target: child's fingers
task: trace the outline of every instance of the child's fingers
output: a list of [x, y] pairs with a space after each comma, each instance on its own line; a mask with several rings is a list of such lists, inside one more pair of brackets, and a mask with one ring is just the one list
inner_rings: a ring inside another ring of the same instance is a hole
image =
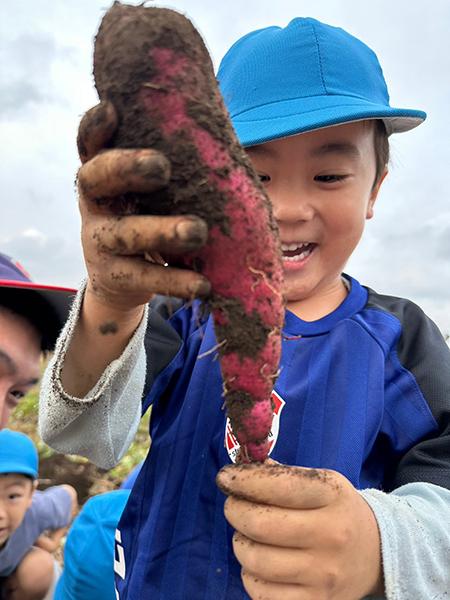
[[283, 584], [270, 582], [256, 576], [243, 570], [241, 575], [244, 587], [251, 598], [278, 600], [317, 600], [316, 591], [305, 587], [294, 584]]
[[[98, 216], [87, 223], [84, 233], [84, 240], [95, 247], [98, 252], [105, 252], [120, 255], [149, 255], [150, 259], [157, 253], [173, 255], [194, 250], [206, 244], [209, 229], [204, 221], [194, 216], [159, 216], [131, 215], [126, 217]], [[153, 257], [153, 262], [164, 262]]]
[[258, 504], [231, 495], [226, 499], [224, 512], [227, 520], [233, 528], [255, 542], [271, 545], [295, 548], [308, 548], [311, 544], [311, 539], [318, 537], [323, 519], [320, 511], [302, 510]]
[[237, 560], [245, 571], [270, 582], [303, 585], [311, 582], [310, 578], [315, 565], [315, 560], [312, 554], [303, 550], [295, 548], [286, 548], [256, 543], [239, 533], [235, 533], [233, 537], [233, 550]]
[[109, 102], [103, 101], [86, 112], [82, 118], [79, 127], [77, 139], [77, 143], [80, 160], [83, 164], [88, 161], [100, 151], [105, 148], [112, 137], [117, 127], [118, 121], [118, 117], [113, 105]]
[[217, 484], [226, 495], [234, 495], [257, 503], [289, 508], [299, 508], [306, 509], [323, 507], [334, 501], [341, 492], [342, 488], [342, 477], [337, 472], [321, 469], [311, 469], [275, 464], [259, 464], [253, 463], [226, 467], [221, 470], [217, 477]]
[[150, 149], [115, 149], [105, 151], [97, 155], [82, 166], [78, 173], [78, 185], [82, 199], [86, 198], [91, 200], [116, 197], [128, 192], [149, 193], [156, 191], [168, 183], [170, 175], [170, 163], [161, 153]]
[[[117, 294], [124, 292], [140, 299], [138, 304], [142, 304], [150, 299], [154, 294], [158, 294], [188, 299], [192, 299], [199, 296], [206, 296], [210, 291], [210, 284], [203, 276], [192, 271], [167, 267], [135, 257], [128, 258], [111, 256], [102, 271], [102, 288], [108, 288], [111, 296], [113, 290]], [[93, 286], [96, 286], [95, 273], [91, 277]]]

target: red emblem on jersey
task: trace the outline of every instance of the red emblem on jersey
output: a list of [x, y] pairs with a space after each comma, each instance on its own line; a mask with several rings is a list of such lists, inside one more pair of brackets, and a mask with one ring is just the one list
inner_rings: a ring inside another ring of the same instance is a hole
[[[271, 398], [274, 407], [273, 412], [273, 418], [271, 430], [268, 437], [270, 443], [269, 456], [272, 451], [277, 441], [279, 430], [281, 412], [286, 402], [274, 391], [272, 391]], [[229, 419], [227, 418], [226, 422], [225, 439], [225, 446], [232, 462], [236, 462], [236, 459], [240, 446], [232, 431]]]

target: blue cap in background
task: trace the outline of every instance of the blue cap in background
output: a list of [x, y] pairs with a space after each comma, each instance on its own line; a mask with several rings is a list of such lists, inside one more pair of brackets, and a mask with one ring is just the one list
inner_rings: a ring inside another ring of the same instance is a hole
[[114, 585], [114, 538], [117, 525], [130, 494], [130, 490], [118, 490], [92, 497], [88, 500], [74, 521], [69, 531], [64, 550], [64, 569], [56, 588], [53, 600], [116, 600]]
[[26, 475], [36, 479], [38, 475], [38, 453], [34, 444], [30, 438], [23, 433], [6, 429], [0, 430], [0, 474], [16, 473]]

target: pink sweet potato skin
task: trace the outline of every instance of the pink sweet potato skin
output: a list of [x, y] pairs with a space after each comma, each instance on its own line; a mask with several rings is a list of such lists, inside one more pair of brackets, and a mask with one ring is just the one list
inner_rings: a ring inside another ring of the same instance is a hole
[[161, 8], [122, 5], [116, 2], [103, 18], [95, 43], [94, 74], [99, 97], [113, 102], [119, 114], [119, 127], [112, 146], [124, 148], [154, 147], [166, 154], [172, 165], [171, 180], [167, 188], [149, 197], [130, 194], [116, 200], [117, 209], [124, 213], [159, 214], [193, 214], [205, 219], [209, 228], [208, 244], [198, 253], [183, 256], [182, 263], [203, 273], [211, 282], [212, 294], [208, 301], [212, 309], [224, 387], [225, 402], [233, 431], [241, 446], [241, 460], [263, 461], [268, 455], [267, 437], [272, 423], [271, 393], [279, 364], [283, 315], [281, 256], [277, 231], [267, 196], [245, 153], [236, 138], [217, 86], [210, 58], [201, 38], [189, 20], [177, 12]]

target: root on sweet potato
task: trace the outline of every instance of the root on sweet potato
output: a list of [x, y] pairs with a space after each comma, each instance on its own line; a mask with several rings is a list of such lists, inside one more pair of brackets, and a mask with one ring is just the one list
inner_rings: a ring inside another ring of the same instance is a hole
[[[100, 98], [113, 102], [119, 116], [119, 126], [111, 144], [117, 148], [154, 148], [167, 155], [172, 167], [169, 186], [150, 196], [129, 193], [117, 199], [117, 206], [123, 213], [196, 215], [205, 220], [209, 229], [208, 243], [200, 251], [184, 255], [181, 260], [184, 266], [198, 270], [208, 278], [212, 286], [212, 294], [208, 301], [212, 309], [219, 356], [225, 391], [225, 403], [233, 431], [241, 446], [241, 460], [264, 461], [269, 445], [267, 441], [273, 414], [270, 397], [279, 363], [283, 314], [281, 255], [277, 230], [268, 198], [246, 154], [236, 138], [216, 82], [210, 57], [200, 36], [188, 19], [174, 11], [160, 8], [124, 5], [116, 2], [103, 18], [95, 43], [94, 64], [95, 82]], [[174, 257], [164, 257], [173, 265]]]

